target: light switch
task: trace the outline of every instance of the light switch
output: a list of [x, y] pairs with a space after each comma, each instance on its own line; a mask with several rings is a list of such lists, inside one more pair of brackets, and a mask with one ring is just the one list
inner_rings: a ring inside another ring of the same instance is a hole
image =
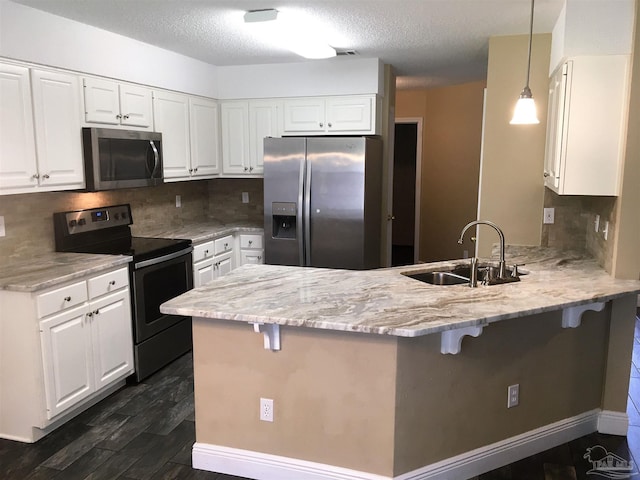
[[6, 235], [4, 219], [4, 216], [0, 216], [0, 237], [4, 237]]
[[249, 196], [248, 192], [242, 192], [242, 203], [249, 203]]

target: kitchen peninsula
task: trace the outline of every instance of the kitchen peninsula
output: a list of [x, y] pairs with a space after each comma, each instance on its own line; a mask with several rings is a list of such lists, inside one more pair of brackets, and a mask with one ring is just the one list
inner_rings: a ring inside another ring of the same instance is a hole
[[[440, 270], [469, 260], [435, 263], [366, 271], [352, 271], [263, 265], [245, 266], [220, 279], [163, 304], [162, 312], [193, 316], [196, 428], [193, 467], [261, 479], [371, 479], [466, 478], [594, 431], [625, 435], [627, 426], [626, 405], [636, 303], [640, 282], [612, 279], [590, 259], [577, 254], [533, 247], [512, 247], [507, 250], [507, 263], [527, 263], [520, 282], [469, 289], [468, 285], [434, 286], [408, 278], [403, 272]], [[260, 398], [273, 399], [273, 423], [259, 420]], [[507, 387], [520, 385], [520, 405], [507, 409]]]

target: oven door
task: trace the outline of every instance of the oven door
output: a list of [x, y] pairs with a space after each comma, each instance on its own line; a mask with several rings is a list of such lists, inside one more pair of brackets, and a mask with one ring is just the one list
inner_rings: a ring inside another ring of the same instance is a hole
[[186, 317], [162, 314], [159, 309], [161, 304], [193, 288], [192, 246], [188, 249], [134, 264], [132, 273], [134, 322], [134, 331], [135, 343], [139, 344], [162, 331], [183, 320]]

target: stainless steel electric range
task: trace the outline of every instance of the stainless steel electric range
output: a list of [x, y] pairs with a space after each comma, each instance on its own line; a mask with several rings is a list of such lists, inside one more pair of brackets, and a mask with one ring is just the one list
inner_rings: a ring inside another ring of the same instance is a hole
[[138, 237], [132, 236], [130, 226], [133, 222], [130, 204], [53, 213], [56, 251], [86, 253], [132, 255], [132, 261], [129, 265], [134, 341], [135, 377], [129, 379], [139, 382], [192, 348], [191, 317], [186, 317], [162, 314], [158, 309], [162, 303], [193, 288], [192, 251], [191, 240]]

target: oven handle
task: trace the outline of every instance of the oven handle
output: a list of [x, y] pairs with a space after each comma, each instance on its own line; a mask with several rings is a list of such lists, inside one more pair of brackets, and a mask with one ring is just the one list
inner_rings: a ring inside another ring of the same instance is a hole
[[193, 251], [193, 247], [191, 246], [186, 249], [159, 257], [154, 258], [133, 264], [135, 270], [154, 265], [185, 255]]

